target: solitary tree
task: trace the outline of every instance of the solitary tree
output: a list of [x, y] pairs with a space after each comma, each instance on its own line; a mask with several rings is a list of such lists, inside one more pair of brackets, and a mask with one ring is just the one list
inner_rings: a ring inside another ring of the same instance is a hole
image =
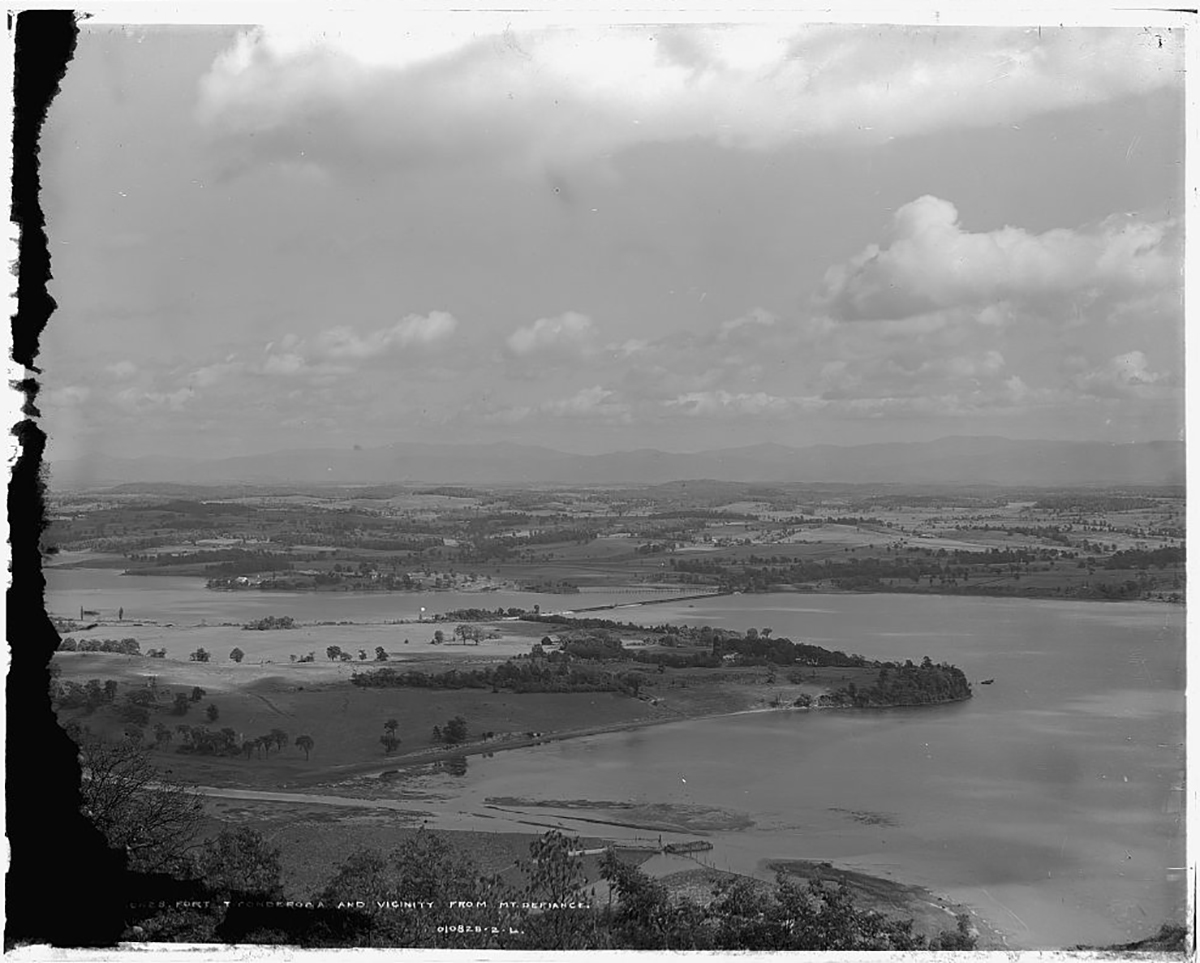
[[339, 659], [342, 653], [341, 647], [334, 645], [329, 645], [326, 650], [327, 656], [330, 661], [335, 661]]
[[202, 647], [200, 647], [190, 654], [189, 657], [191, 661], [202, 662], [208, 662], [210, 659], [210, 654]]
[[192, 690], [190, 698], [194, 702], [198, 702], [202, 700], [206, 694], [206, 690], [196, 685]]
[[182, 716], [187, 714], [191, 701], [186, 693], [180, 692], [175, 695], [171, 710], [173, 714]]
[[287, 732], [278, 728], [274, 728], [269, 732], [269, 737], [274, 743], [278, 749], [282, 750], [288, 744], [289, 738]]
[[375, 650], [375, 661], [383, 662], [388, 660], [388, 654], [382, 646], [377, 646]]
[[240, 663], [244, 657], [244, 652], [239, 648], [235, 647], [230, 653], [230, 659], [236, 663]]
[[300, 735], [296, 737], [294, 744], [300, 748], [305, 752], [306, 761], [308, 761], [311, 752], [314, 746], [314, 741], [310, 735]]
[[219, 716], [219, 712], [218, 707], [214, 704], [210, 703], [206, 709], [206, 717], [210, 723], [216, 722]]
[[392, 753], [400, 743], [400, 739], [395, 735], [398, 728], [398, 721], [393, 718], [386, 721], [384, 725], [385, 732], [380, 738], [380, 742], [383, 744], [386, 754]]

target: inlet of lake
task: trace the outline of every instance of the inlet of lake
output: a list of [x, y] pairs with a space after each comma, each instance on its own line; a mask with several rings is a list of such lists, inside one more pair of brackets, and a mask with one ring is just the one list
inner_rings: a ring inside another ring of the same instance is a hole
[[[1187, 880], [1184, 818], [1185, 656], [1183, 607], [1147, 602], [1097, 603], [892, 594], [775, 594], [670, 602], [590, 614], [646, 624], [679, 623], [737, 629], [770, 627], [774, 634], [880, 659], [952, 661], [976, 684], [972, 700], [940, 707], [875, 711], [776, 711], [675, 723], [471, 757], [465, 774], [428, 773], [419, 780], [438, 810], [431, 826], [535, 830], [524, 820], [568, 826], [584, 835], [620, 835], [620, 830], [583, 819], [622, 820], [620, 804], [665, 805], [724, 811], [741, 828], [706, 829], [712, 865], [765, 876], [768, 859], [818, 859], [920, 885], [970, 906], [1005, 934], [1012, 948], [1056, 948], [1139, 939], [1185, 916]], [[47, 609], [68, 616], [85, 608], [185, 624], [238, 621], [274, 614], [310, 621], [403, 619], [456, 607], [540, 606], [546, 611], [632, 600], [633, 595], [538, 596], [516, 593], [320, 595], [207, 591], [200, 580], [120, 577], [110, 570], [47, 570]], [[486, 802], [497, 796], [524, 800], [504, 813]], [[585, 808], [554, 806], [565, 800], [591, 800]], [[653, 831], [626, 829], [625, 835], [654, 836]]]

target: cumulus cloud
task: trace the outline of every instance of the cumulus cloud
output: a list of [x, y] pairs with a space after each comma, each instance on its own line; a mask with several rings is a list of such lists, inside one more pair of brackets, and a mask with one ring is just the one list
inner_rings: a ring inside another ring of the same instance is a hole
[[191, 373], [188, 379], [191, 385], [197, 388], [204, 388], [213, 386], [223, 381], [231, 375], [243, 370], [244, 364], [230, 359], [224, 361], [206, 365], [196, 369]]
[[582, 389], [574, 395], [563, 399], [544, 403], [538, 408], [543, 412], [557, 417], [580, 418], [599, 417], [609, 419], [627, 420], [632, 413], [629, 405], [613, 400], [616, 396], [614, 391], [597, 386]]
[[118, 406], [129, 411], [164, 410], [175, 412], [181, 411], [195, 396], [195, 391], [190, 387], [184, 387], [171, 391], [160, 391], [131, 387], [122, 390], [115, 395], [114, 400]]
[[[1147, 398], [1159, 397], [1172, 388], [1173, 378], [1165, 373], [1153, 371], [1145, 354], [1139, 350], [1133, 350], [1111, 358], [1098, 367], [1077, 372], [1070, 379], [1070, 384], [1083, 393], [1097, 397], [1128, 398], [1134, 397]], [[1079, 359], [1067, 359], [1076, 363], [1070, 367], [1079, 367]]]
[[484, 407], [478, 403], [466, 405], [461, 412], [486, 424], [513, 425], [530, 420], [547, 418], [628, 424], [632, 421], [633, 406], [619, 399], [616, 391], [595, 385], [563, 398], [546, 400], [536, 404], [520, 404], [501, 407]]
[[84, 385], [68, 385], [51, 389], [43, 393], [40, 398], [50, 405], [58, 407], [73, 407], [81, 405], [91, 397], [91, 389]]
[[664, 408], [673, 409], [690, 416], [735, 415], [782, 415], [798, 410], [824, 407], [825, 403], [820, 398], [804, 397], [784, 397], [761, 392], [745, 392], [733, 393], [723, 390], [712, 390], [700, 392], [690, 392], [664, 402]]
[[332, 359], [364, 360], [415, 347], [426, 347], [445, 341], [453, 335], [458, 326], [457, 318], [445, 312], [434, 311], [426, 316], [409, 315], [391, 326], [360, 334], [348, 326], [338, 326], [319, 333], [313, 345], [319, 355]]
[[[264, 346], [262, 360], [251, 368], [259, 373], [286, 377], [303, 376], [325, 381], [356, 372], [361, 365], [385, 359], [401, 358], [418, 353], [423, 357], [448, 343], [458, 329], [458, 321], [452, 314], [434, 310], [427, 315], [409, 315], [389, 326], [363, 332], [345, 324], [325, 329], [310, 337], [304, 337], [291, 333]], [[226, 362], [206, 372], [205, 377], [214, 379], [237, 368], [237, 362]]]
[[138, 371], [138, 367], [134, 362], [127, 360], [121, 360], [105, 366], [105, 371], [114, 378], [118, 380], [126, 380], [134, 376]]
[[571, 310], [558, 316], [538, 319], [529, 325], [518, 328], [506, 340], [506, 345], [511, 354], [522, 357], [551, 350], [574, 352], [581, 352], [587, 348], [595, 327], [591, 319], [585, 315]]
[[[340, 14], [336, 22], [250, 29], [216, 59], [200, 86], [199, 117], [216, 133], [228, 135], [256, 134], [256, 150], [294, 158], [302, 141], [309, 161], [422, 162], [476, 158], [482, 148], [494, 159], [543, 169], [547, 164], [609, 155], [633, 144], [705, 138], [733, 148], [761, 149], [813, 138], [876, 142], [945, 128], [1014, 123], [1034, 114], [1081, 106], [1178, 83], [1182, 44], [1178, 34], [1164, 34], [1166, 48], [1144, 30], [1067, 27], [1062, 29], [898, 28], [774, 24], [686, 25], [508, 29], [463, 17], [382, 26]], [[311, 136], [317, 118], [328, 137]]]
[[1130, 293], [1171, 283], [1178, 280], [1179, 260], [1170, 246], [1171, 223], [1150, 223], [1115, 217], [1090, 230], [1055, 229], [1039, 235], [1012, 226], [985, 233], [971, 233], [962, 229], [953, 203], [927, 194], [895, 211], [890, 242], [885, 246], [873, 244], [847, 263], [830, 269], [826, 274], [822, 299], [833, 315], [848, 320], [881, 320], [905, 318], [961, 305], [978, 305], [980, 323], [1001, 326], [1007, 317], [1004, 302], [1025, 301], [1082, 293], [1094, 299], [1098, 292]]
[[308, 365], [302, 356], [294, 352], [285, 352], [276, 354], [269, 354], [262, 363], [260, 370], [266, 374], [274, 375], [291, 376], [305, 373], [308, 369]]
[[719, 325], [717, 339], [723, 341], [760, 336], [765, 328], [770, 328], [776, 325], [777, 319], [775, 315], [760, 308], [756, 308], [750, 312], [737, 318], [723, 322]]

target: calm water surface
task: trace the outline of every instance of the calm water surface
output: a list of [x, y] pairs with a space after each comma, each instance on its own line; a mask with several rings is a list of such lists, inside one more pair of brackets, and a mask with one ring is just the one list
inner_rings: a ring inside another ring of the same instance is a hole
[[[769, 595], [725, 598], [645, 608], [637, 618], [743, 628], [752, 625], [876, 657], [948, 660], [962, 666], [972, 680], [994, 677], [969, 702], [937, 708], [853, 713], [784, 711], [691, 722], [537, 747], [471, 761], [465, 778], [440, 777], [439, 787], [462, 812], [489, 813], [485, 800], [495, 796], [681, 803], [749, 814], [752, 829], [712, 833], [714, 864], [763, 875], [768, 858], [825, 858], [916, 883], [970, 904], [1006, 933], [1013, 947], [1048, 948], [1140, 938], [1168, 919], [1181, 919], [1185, 904], [1183, 805], [1184, 678], [1183, 609], [1164, 605], [1039, 602], [938, 597]], [[597, 830], [562, 810], [557, 821], [585, 832]], [[544, 819], [554, 809], [529, 808], [530, 817]], [[622, 818], [598, 806], [588, 817]]]
[[206, 589], [203, 579], [177, 576], [125, 576], [112, 569], [45, 568], [47, 608], [51, 614], [78, 619], [80, 607], [99, 612], [102, 618], [115, 619], [120, 608], [126, 620], [150, 620], [184, 625], [225, 622], [242, 623], [269, 615], [288, 615], [301, 622], [350, 620], [360, 622], [418, 619], [424, 606], [426, 617], [462, 608], [539, 607], [546, 613], [585, 607], [628, 603], [683, 594], [678, 588], [610, 591], [586, 590], [571, 595], [518, 592], [346, 592], [218, 591]]
[[[713, 864], [765, 875], [769, 858], [821, 858], [922, 884], [975, 907], [1019, 948], [1049, 948], [1141, 938], [1169, 919], [1181, 919], [1186, 905], [1183, 803], [1185, 646], [1183, 608], [1153, 603], [1085, 603], [920, 596], [775, 594], [725, 597], [618, 610], [611, 617], [652, 624], [670, 622], [743, 629], [753, 626], [874, 658], [951, 660], [973, 680], [996, 679], [964, 704], [927, 709], [866, 712], [770, 712], [674, 724], [471, 758], [465, 776], [431, 775], [422, 780], [440, 799], [435, 825], [480, 827], [526, 817], [590, 833], [620, 834], [577, 818], [621, 819], [603, 800], [668, 803], [723, 809], [754, 821], [749, 829], [711, 832]], [[100, 570], [48, 570], [48, 609], [68, 616], [80, 607], [185, 624], [287, 614], [301, 620], [385, 620], [469, 606], [558, 609], [631, 600], [637, 596], [538, 596], [523, 594], [330, 595], [208, 592], [194, 579], [124, 577]], [[524, 814], [500, 814], [485, 801], [494, 796], [598, 802], [590, 811], [526, 807]]]

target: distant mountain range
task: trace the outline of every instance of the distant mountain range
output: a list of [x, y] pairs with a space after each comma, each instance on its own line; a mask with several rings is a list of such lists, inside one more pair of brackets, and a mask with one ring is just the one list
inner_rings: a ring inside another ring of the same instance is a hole
[[819, 445], [797, 448], [771, 444], [688, 453], [642, 449], [594, 455], [570, 454], [542, 447], [500, 443], [476, 445], [404, 443], [374, 448], [285, 450], [245, 456], [206, 460], [152, 456], [125, 460], [103, 454], [49, 464], [49, 478], [52, 490], [92, 488], [131, 482], [169, 482], [198, 485], [214, 484], [565, 484], [570, 485], [647, 484], [696, 479], [757, 483], [822, 482], [886, 484], [987, 484], [1003, 486], [1154, 486], [1184, 484], [1184, 444], [1173, 440], [1114, 444], [1100, 442], [1036, 441], [974, 436], [945, 438], [930, 442], [903, 442], [847, 446]]

